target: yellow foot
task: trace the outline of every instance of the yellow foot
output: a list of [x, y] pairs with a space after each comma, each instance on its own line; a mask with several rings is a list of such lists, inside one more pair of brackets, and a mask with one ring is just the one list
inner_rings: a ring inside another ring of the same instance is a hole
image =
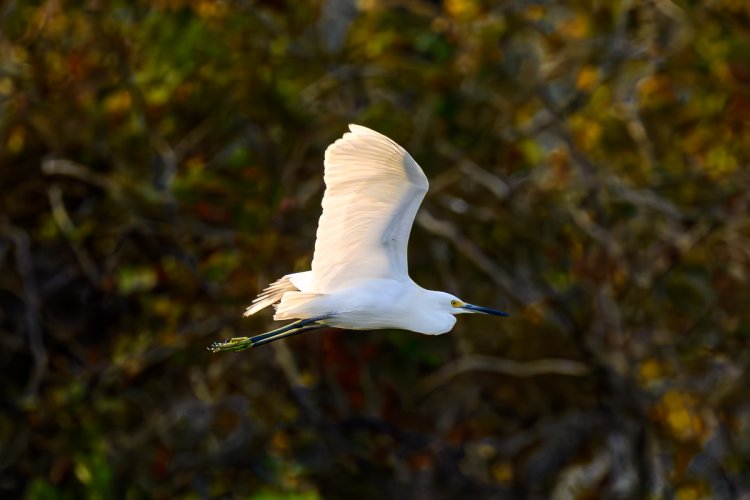
[[235, 337], [222, 342], [213, 342], [208, 348], [208, 350], [214, 353], [221, 352], [237, 352], [252, 347], [252, 344], [249, 337]]

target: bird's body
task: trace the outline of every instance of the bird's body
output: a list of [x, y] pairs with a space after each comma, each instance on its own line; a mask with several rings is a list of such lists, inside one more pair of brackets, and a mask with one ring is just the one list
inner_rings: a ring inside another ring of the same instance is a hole
[[235, 338], [223, 343], [214, 343], [210, 349], [214, 351], [238, 351], [323, 326], [360, 330], [395, 328], [433, 335], [449, 332], [456, 322], [455, 314], [477, 312], [508, 316], [504, 313], [468, 304], [447, 293], [423, 289], [408, 276], [407, 245], [414, 218], [428, 187], [427, 179], [419, 166], [403, 148], [382, 134], [357, 125], [350, 125], [351, 131], [328, 147], [325, 154], [325, 190], [311, 270], [284, 276], [265, 289], [247, 310], [245, 316], [251, 315], [271, 305], [276, 307], [275, 320], [298, 320], [277, 330], [247, 338]]
[[356, 330], [384, 329], [388, 328], [403, 329], [431, 335], [446, 333], [452, 328], [457, 319], [447, 310], [441, 311], [436, 308], [420, 308], [416, 306], [434, 303], [437, 307], [441, 301], [448, 304], [453, 297], [448, 294], [423, 289], [410, 279], [399, 280], [387, 279], [369, 279], [348, 283], [345, 287], [323, 294], [308, 294], [301, 292], [285, 292], [275, 314], [274, 319], [305, 319], [330, 314], [330, 318], [318, 322], [327, 326]]

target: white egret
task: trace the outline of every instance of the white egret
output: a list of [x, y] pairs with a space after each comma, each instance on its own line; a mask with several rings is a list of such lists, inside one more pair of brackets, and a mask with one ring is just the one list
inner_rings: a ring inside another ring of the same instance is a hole
[[430, 335], [442, 334], [451, 330], [456, 322], [455, 315], [463, 313], [481, 313], [503, 316], [507, 313], [469, 304], [446, 292], [426, 290], [415, 283], [407, 273], [407, 244], [415, 216], [428, 187], [428, 181], [421, 168], [403, 148], [387, 137], [363, 126], [349, 125], [350, 130], [328, 147], [325, 153], [324, 171], [325, 190], [312, 263], [310, 271], [285, 275], [265, 289], [245, 311], [247, 317], [271, 305], [275, 306], [274, 320], [298, 320], [278, 329], [251, 337], [241, 337], [213, 343], [209, 349], [214, 352], [243, 350], [321, 327], [334, 327], [353, 330], [402, 329]]

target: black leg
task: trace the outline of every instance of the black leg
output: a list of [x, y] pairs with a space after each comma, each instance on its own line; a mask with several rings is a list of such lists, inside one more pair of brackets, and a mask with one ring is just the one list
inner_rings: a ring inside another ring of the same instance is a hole
[[317, 322], [328, 318], [332, 315], [323, 315], [316, 317], [300, 320], [294, 322], [277, 329], [251, 337], [236, 337], [223, 342], [215, 342], [207, 349], [212, 352], [238, 352], [243, 350], [307, 331], [326, 326], [317, 324]]
[[251, 347], [255, 347], [261, 345], [292, 336], [307, 332], [313, 330], [323, 328], [327, 325], [310, 325], [294, 330], [289, 331], [275, 336], [270, 337], [266, 337], [264, 333], [263, 338], [256, 340], [256, 337], [251, 337], [252, 344]]

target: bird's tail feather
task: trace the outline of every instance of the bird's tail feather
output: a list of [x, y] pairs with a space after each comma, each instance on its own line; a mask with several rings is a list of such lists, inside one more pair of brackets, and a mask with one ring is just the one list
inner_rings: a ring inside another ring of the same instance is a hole
[[278, 303], [286, 292], [297, 291], [297, 287], [292, 283], [288, 276], [283, 276], [283, 277], [274, 282], [264, 289], [261, 293], [246, 310], [244, 314], [245, 317], [252, 315], [261, 310], [271, 305]]

